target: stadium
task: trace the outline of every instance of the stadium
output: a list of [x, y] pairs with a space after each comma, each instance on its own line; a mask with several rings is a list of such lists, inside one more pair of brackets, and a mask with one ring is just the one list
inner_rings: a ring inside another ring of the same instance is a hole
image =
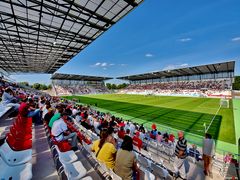
[[[142, 0], [92, 0], [76, 1], [64, 0], [52, 1], [28, 0], [14, 1], [2, 0], [0, 4], [0, 62], [0, 88], [1, 92], [0, 113], [0, 179], [26, 180], [31, 179], [70, 179], [96, 180], [104, 179], [121, 180], [130, 179], [139, 180], [182, 179], [196, 180], [213, 179], [239, 179], [240, 148], [240, 91], [236, 87], [240, 84], [237, 72], [239, 60], [226, 60], [204, 63], [200, 62], [196, 65], [180, 65], [160, 70], [151, 71], [147, 70], [143, 73], [135, 73], [134, 68], [129, 68], [131, 73], [127, 73], [122, 69], [127, 68], [126, 64], [99, 62], [89, 66], [82, 64], [88, 71], [92, 71], [92, 75], [59, 71], [66, 63], [82, 54], [98, 40], [102, 34], [107, 34], [109, 29], [117, 28], [116, 24], [121, 24], [123, 20], [146, 5]], [[36, 82], [40, 81], [40, 73], [50, 74], [50, 88], [40, 89], [40, 84], [31, 86], [25, 82], [18, 83], [10, 76], [22, 73], [39, 73], [39, 78], [35, 78]], [[114, 66], [120, 67], [123, 75], [100, 75], [95, 68], [101, 68], [105, 71]], [[108, 82], [125, 82], [120, 88], [109, 88]], [[191, 37], [176, 41], [184, 43], [191, 41]], [[153, 58], [153, 54], [146, 54], [145, 58]], [[209, 162], [207, 166], [206, 156]]]

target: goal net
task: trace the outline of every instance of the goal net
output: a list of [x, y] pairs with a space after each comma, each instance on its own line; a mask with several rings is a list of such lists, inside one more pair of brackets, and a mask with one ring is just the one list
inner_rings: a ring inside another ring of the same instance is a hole
[[223, 98], [221, 99], [220, 100], [220, 106], [223, 108], [229, 108], [229, 100], [224, 98]]

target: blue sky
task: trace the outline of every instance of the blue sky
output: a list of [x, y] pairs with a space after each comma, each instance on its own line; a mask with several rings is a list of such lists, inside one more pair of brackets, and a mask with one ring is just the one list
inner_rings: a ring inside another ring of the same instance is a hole
[[[199, 1], [185, 0], [145, 0], [142, 4], [113, 26], [106, 32], [56, 72], [64, 73], [115, 77], [155, 71], [159, 71], [164, 69], [198, 65], [232, 60], [236, 60], [236, 67], [235, 74], [240, 75], [240, 0], [203, 0]], [[11, 77], [18, 81], [28, 81], [31, 83], [37, 82], [50, 84], [50, 75], [38, 74], [32, 75], [15, 75]]]

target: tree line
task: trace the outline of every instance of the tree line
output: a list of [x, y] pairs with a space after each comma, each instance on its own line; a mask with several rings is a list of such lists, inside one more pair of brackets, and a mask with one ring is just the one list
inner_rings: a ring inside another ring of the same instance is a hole
[[116, 85], [118, 84], [116, 84], [106, 83], [106, 87], [111, 90], [120, 89], [121, 89], [125, 88], [129, 85], [125, 83], [121, 84]]
[[47, 85], [38, 83], [35, 83], [31, 85], [27, 82], [21, 82], [18, 84], [25, 86], [33, 88], [37, 90], [47, 90], [52, 88], [52, 85], [51, 84]]
[[240, 76], [235, 76], [235, 80], [233, 84], [233, 90], [240, 90]]

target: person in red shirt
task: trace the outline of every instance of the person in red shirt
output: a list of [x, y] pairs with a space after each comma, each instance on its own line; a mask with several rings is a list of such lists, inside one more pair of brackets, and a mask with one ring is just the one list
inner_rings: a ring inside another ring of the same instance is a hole
[[142, 147], [143, 142], [142, 141], [139, 137], [140, 133], [137, 131], [134, 136], [133, 139], [133, 144], [139, 148], [139, 151]]
[[118, 132], [118, 137], [122, 139], [123, 139], [126, 133], [125, 133], [123, 125]]

